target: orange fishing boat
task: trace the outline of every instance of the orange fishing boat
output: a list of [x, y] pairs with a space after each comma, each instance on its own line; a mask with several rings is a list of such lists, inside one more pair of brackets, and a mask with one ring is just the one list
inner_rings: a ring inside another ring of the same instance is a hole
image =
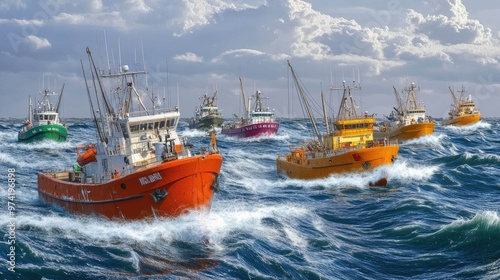
[[[291, 178], [304, 179], [311, 179], [324, 178], [336, 173], [347, 173], [368, 171], [382, 165], [392, 164], [398, 155], [399, 147], [395, 141], [374, 141], [373, 136], [373, 131], [375, 120], [373, 116], [366, 113], [362, 116], [357, 114], [351, 91], [358, 88], [357, 86], [346, 86], [345, 81], [342, 88], [343, 94], [338, 115], [333, 123], [333, 131], [330, 131], [329, 124], [324, 103], [324, 97], [322, 92], [323, 110], [327, 133], [322, 135], [317, 128], [316, 123], [303, 89], [299, 82], [295, 72], [290, 63], [288, 62], [301, 100], [307, 112], [313, 128], [314, 140], [290, 147], [290, 152], [284, 156], [277, 156], [277, 170], [279, 174], [283, 174]], [[368, 184], [375, 186], [386, 186], [387, 178], [383, 177]]]
[[449, 118], [443, 121], [443, 125], [450, 125], [461, 126], [468, 125], [476, 123], [480, 121], [482, 117], [473, 100], [471, 96], [465, 97], [465, 90], [463, 86], [460, 92], [460, 96], [458, 99], [451, 88], [449, 88], [451, 94], [454, 102], [453, 101], [452, 107], [448, 114], [449, 114]]
[[[136, 88], [137, 76], [147, 72], [143, 71], [129, 72], [125, 64], [118, 73], [105, 75], [95, 65], [90, 51], [87, 47], [96, 95], [91, 94], [87, 84], [87, 91], [99, 140], [94, 144], [77, 148], [77, 162], [71, 170], [59, 171], [46, 171], [38, 174], [38, 191], [40, 196], [48, 202], [56, 204], [73, 213], [103, 216], [112, 219], [139, 219], [164, 216], [176, 216], [192, 210], [209, 209], [214, 192], [218, 187], [218, 178], [222, 162], [222, 157], [218, 150], [213, 130], [210, 146], [195, 153], [191, 153], [192, 145], [188, 144], [186, 138], [178, 135], [176, 130], [180, 116], [178, 109], [158, 108], [157, 104], [153, 104], [152, 109], [146, 109]], [[104, 90], [104, 77], [114, 81], [111, 93], [120, 98], [111, 98]], [[133, 106], [138, 106], [139, 110], [134, 110]], [[87, 81], [82, 65], [85, 81]], [[117, 101], [115, 105], [111, 100]]]
[[374, 133], [375, 139], [384, 139], [386, 138], [400, 140], [408, 140], [418, 138], [426, 135], [430, 135], [434, 132], [435, 124], [429, 116], [426, 116], [426, 110], [423, 102], [418, 100], [415, 93], [420, 89], [413, 83], [408, 87], [404, 87], [403, 92], [405, 93], [406, 99], [404, 100], [395, 87], [393, 87], [397, 102], [398, 108], [394, 108], [394, 109], [384, 122]]

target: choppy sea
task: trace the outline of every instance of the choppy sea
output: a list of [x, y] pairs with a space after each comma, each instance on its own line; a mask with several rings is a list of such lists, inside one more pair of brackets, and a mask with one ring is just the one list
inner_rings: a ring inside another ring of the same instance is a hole
[[[75, 163], [75, 146], [95, 142], [96, 134], [91, 119], [66, 119], [69, 129], [69, 137], [66, 143], [45, 142], [34, 144], [17, 144], [17, 133], [21, 125], [21, 119], [0, 119], [0, 232], [2, 236], [0, 255], [0, 279], [310, 279], [500, 279], [500, 118], [490, 118], [468, 127], [444, 127], [438, 124], [433, 135], [402, 143], [397, 161], [393, 166], [381, 168], [365, 175], [337, 175], [326, 179], [306, 181], [279, 178], [276, 172], [275, 157], [286, 153], [290, 144], [297, 143], [310, 136], [305, 120], [282, 119], [279, 134], [270, 138], [238, 139], [218, 135], [218, 144], [224, 157], [220, 180], [220, 190], [215, 194], [210, 211], [194, 212], [180, 217], [134, 222], [111, 221], [98, 217], [73, 215], [40, 199], [37, 192], [37, 173], [46, 169], [66, 169]], [[186, 119], [179, 124], [179, 134], [186, 135], [195, 147], [208, 146], [209, 140], [205, 133], [188, 129]], [[389, 183], [386, 188], [366, 187], [367, 183], [383, 173], [388, 173]], [[9, 171], [15, 175], [15, 197], [7, 191]]]

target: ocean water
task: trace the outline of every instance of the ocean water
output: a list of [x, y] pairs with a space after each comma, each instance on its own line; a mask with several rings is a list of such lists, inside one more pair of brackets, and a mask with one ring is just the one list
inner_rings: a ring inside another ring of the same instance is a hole
[[[218, 136], [218, 144], [224, 156], [220, 180], [220, 190], [215, 194], [210, 211], [193, 212], [180, 217], [134, 222], [111, 221], [98, 217], [73, 215], [40, 199], [37, 192], [37, 173], [45, 169], [62, 169], [70, 167], [75, 161], [75, 146], [95, 142], [96, 136], [91, 119], [68, 119], [69, 137], [66, 143], [45, 142], [36, 144], [17, 144], [17, 135], [22, 119], [0, 119], [0, 231], [1, 235], [0, 278], [5, 279], [252, 279], [500, 279], [500, 118], [491, 118], [469, 127], [460, 128], [437, 126], [433, 135], [403, 143], [397, 160], [393, 166], [380, 168], [364, 175], [336, 175], [326, 179], [307, 181], [278, 178], [274, 159], [288, 151], [288, 146], [310, 136], [305, 120], [280, 120], [281, 126], [277, 136], [250, 140]], [[206, 133], [188, 129], [185, 119], [178, 128], [198, 148], [209, 143]], [[366, 187], [367, 183], [383, 173], [389, 174], [389, 185], [385, 188]], [[15, 198], [8, 191], [8, 172], [16, 175]], [[15, 272], [10, 271], [12, 263], [8, 263], [13, 254], [15, 259]], [[11, 217], [8, 201], [15, 204]], [[15, 245], [14, 254], [9, 250]]]

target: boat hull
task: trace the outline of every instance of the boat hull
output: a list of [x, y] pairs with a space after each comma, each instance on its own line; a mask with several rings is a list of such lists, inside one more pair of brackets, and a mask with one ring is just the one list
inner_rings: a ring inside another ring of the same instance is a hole
[[378, 131], [374, 132], [374, 139], [382, 139], [386, 138], [400, 140], [406, 140], [415, 139], [423, 136], [432, 134], [434, 131], [435, 123], [431, 122], [427, 122], [421, 123], [412, 124], [405, 126], [393, 129], [388, 128], [390, 129], [384, 132]]
[[[218, 154], [207, 154], [167, 162], [151, 167], [140, 170], [120, 178], [114, 179], [104, 184], [97, 184], [74, 182], [70, 182], [71, 172], [49, 173], [38, 173], [38, 193], [45, 201], [55, 204], [72, 213], [103, 216], [110, 219], [120, 219], [131, 220], [155, 217], [176, 216], [194, 210], [209, 209], [214, 191], [218, 186], [218, 176], [222, 163], [222, 156]], [[65, 180], [66, 175], [69, 179]]]
[[212, 116], [211, 115], [201, 118], [197, 121], [190, 121], [189, 126], [189, 128], [194, 129], [205, 129], [207, 130], [212, 128], [213, 127], [220, 127], [224, 121], [224, 120], [223, 116]]
[[[397, 156], [399, 150], [399, 146], [382, 146], [380, 147], [375, 147], [358, 150], [354, 150], [341, 154], [325, 157], [306, 159], [308, 158], [287, 160], [287, 157], [279, 156], [276, 161], [278, 174], [282, 174], [294, 179], [316, 179], [325, 178], [336, 173], [346, 173], [367, 171], [382, 165], [392, 164]], [[388, 182], [382, 178], [381, 179], [369, 185], [380, 185], [385, 186]]]
[[46, 125], [42, 125], [34, 127], [30, 129], [25, 132], [18, 132], [18, 141], [20, 142], [29, 143], [38, 141], [48, 140], [46, 139], [62, 142], [66, 141], [67, 137], [67, 130], [64, 126], [57, 124], [50, 124]]
[[481, 115], [479, 114], [467, 114], [469, 115], [464, 115], [460, 116], [447, 120], [443, 121], [443, 124], [446, 125], [452, 125], [459, 126], [470, 125], [479, 122], [481, 119]]
[[222, 128], [221, 133], [228, 136], [235, 137], [245, 138], [256, 137], [264, 135], [275, 135], [279, 128], [279, 123], [275, 122], [264, 122], [262, 123], [251, 124], [239, 127], [233, 128]]

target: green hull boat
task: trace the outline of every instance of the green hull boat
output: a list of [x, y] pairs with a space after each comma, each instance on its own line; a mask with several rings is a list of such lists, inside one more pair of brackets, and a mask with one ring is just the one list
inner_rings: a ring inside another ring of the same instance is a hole
[[31, 101], [31, 96], [29, 99], [29, 116], [22, 128], [18, 133], [18, 142], [29, 143], [36, 141], [51, 140], [62, 142], [66, 141], [68, 131], [66, 125], [61, 122], [59, 116], [59, 110], [61, 102], [61, 98], [64, 88], [64, 84], [57, 102], [57, 105], [53, 105], [49, 97], [57, 94], [53, 93], [50, 93], [48, 89], [43, 91], [43, 100], [37, 104], [35, 109]]
[[28, 129], [27, 131], [22, 131], [18, 133], [18, 142], [28, 143], [35, 142], [33, 141], [53, 140], [60, 142], [66, 141], [67, 135], [67, 129], [63, 125], [57, 124], [50, 124], [46, 125], [42, 125]]

